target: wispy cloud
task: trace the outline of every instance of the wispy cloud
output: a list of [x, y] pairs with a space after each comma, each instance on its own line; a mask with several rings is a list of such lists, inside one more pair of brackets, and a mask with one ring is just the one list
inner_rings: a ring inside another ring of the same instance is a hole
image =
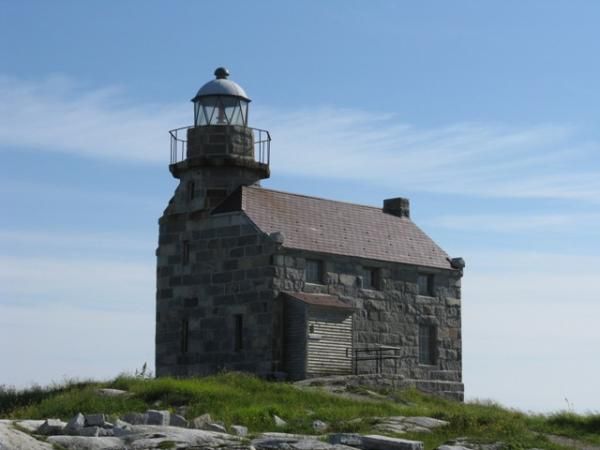
[[[576, 127], [551, 124], [529, 127], [502, 126], [497, 124], [465, 123], [424, 129], [405, 123], [393, 114], [379, 112], [322, 107], [293, 111], [258, 106], [253, 108], [253, 125], [271, 129], [273, 138], [272, 155], [273, 168], [276, 173], [356, 180], [410, 190], [492, 197], [578, 199], [596, 202], [600, 195], [600, 161], [596, 157], [600, 144], [580, 137]], [[0, 81], [0, 148], [7, 150], [24, 147], [72, 153], [85, 156], [164, 164], [168, 155], [168, 129], [188, 124], [192, 120], [188, 105], [160, 104], [132, 104], [122, 100], [127, 96], [113, 88], [84, 90], [70, 79], [56, 78], [35, 82], [3, 77]]]

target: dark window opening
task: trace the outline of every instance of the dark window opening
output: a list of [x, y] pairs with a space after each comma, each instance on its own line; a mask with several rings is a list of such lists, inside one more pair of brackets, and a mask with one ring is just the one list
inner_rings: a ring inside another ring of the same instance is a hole
[[418, 274], [418, 294], [425, 296], [435, 296], [435, 278], [434, 274]]
[[427, 365], [435, 365], [437, 357], [437, 331], [435, 326], [431, 325], [425, 325], [421, 324], [419, 327], [419, 363]]
[[182, 248], [182, 262], [183, 264], [187, 264], [189, 263], [190, 255], [190, 245], [189, 241], [185, 240], [187, 241], [183, 241]]
[[377, 268], [367, 268], [369, 267], [363, 269], [362, 278], [362, 287], [365, 289], [380, 290], [380, 270]]
[[243, 316], [240, 314], [236, 314], [234, 317], [234, 351], [239, 352], [243, 350]]
[[309, 333], [313, 334], [314, 332], [315, 334], [315, 328], [314, 324], [310, 324], [309, 327]]
[[323, 274], [323, 264], [321, 260], [317, 260], [307, 259], [305, 266], [305, 280], [307, 283], [322, 284]]
[[187, 185], [187, 192], [188, 200], [193, 200], [195, 196], [195, 182], [193, 181], [189, 181]]
[[181, 353], [187, 353], [188, 351], [189, 329], [189, 324], [187, 319], [182, 319], [181, 326], [180, 347]]

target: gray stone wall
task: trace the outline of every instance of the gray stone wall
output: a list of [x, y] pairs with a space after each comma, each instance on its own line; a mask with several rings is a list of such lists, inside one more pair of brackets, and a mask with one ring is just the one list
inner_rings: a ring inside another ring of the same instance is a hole
[[[270, 372], [275, 364], [273, 360], [273, 301], [271, 256], [276, 246], [241, 213], [229, 213], [194, 221], [171, 216], [162, 220], [158, 252], [157, 294], [156, 359], [157, 375], [173, 375], [178, 376], [210, 374], [220, 370], [245, 370], [259, 373]], [[243, 321], [242, 334], [243, 350], [235, 351], [235, 315], [241, 315]], [[182, 349], [184, 321], [187, 321], [187, 350]], [[184, 262], [184, 244], [189, 246], [188, 262]]]
[[[455, 270], [444, 270], [375, 261], [363, 261], [356, 258], [331, 255], [318, 255], [283, 248], [273, 259], [276, 277], [274, 281], [275, 295], [280, 291], [300, 291], [336, 295], [356, 308], [353, 327], [355, 348], [371, 347], [377, 344], [387, 345], [402, 348], [397, 354], [402, 357], [395, 365], [393, 361], [384, 362], [384, 373], [402, 375], [405, 379], [419, 381], [419, 387], [429, 391], [444, 392], [456, 398], [462, 398], [462, 361], [460, 283], [462, 272]], [[432, 324], [437, 328], [436, 344], [437, 350], [436, 365], [424, 365], [419, 363], [419, 349], [418, 334], [419, 324]], [[323, 284], [313, 284], [304, 282], [304, 270], [306, 258], [319, 259], [324, 262]], [[418, 295], [417, 277], [421, 273], [431, 273], [435, 276], [434, 296]], [[363, 289], [361, 276], [365, 267], [378, 269], [378, 289]], [[361, 361], [358, 365], [358, 373], [375, 373], [376, 362]]]

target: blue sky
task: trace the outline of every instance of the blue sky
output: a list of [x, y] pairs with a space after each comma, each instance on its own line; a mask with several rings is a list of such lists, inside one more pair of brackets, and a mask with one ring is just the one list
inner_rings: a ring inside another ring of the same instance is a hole
[[250, 125], [272, 131], [272, 176], [265, 187], [373, 205], [393, 196], [410, 196], [412, 218], [450, 254], [467, 259], [463, 293], [464, 375], [467, 399], [492, 399], [523, 410], [550, 411], [573, 406], [577, 411], [599, 410], [600, 277], [600, 59], [600, 4], [592, 1], [412, 2], [373, 1], [241, 2], [45, 2], [0, 0], [0, 287], [0, 384], [27, 385], [77, 377], [109, 377], [153, 361], [154, 275], [157, 221], [176, 184], [168, 172], [168, 130], [192, 123], [191, 97], [219, 65], [225, 65], [252, 98]]

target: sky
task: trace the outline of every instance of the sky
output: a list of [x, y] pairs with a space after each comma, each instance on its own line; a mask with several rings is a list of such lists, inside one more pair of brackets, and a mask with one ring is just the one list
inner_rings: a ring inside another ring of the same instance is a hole
[[362, 0], [222, 2], [131, 0], [107, 2], [0, 0], [0, 384], [20, 387], [85, 378], [106, 379], [153, 362], [157, 221], [177, 184], [169, 173], [169, 129], [190, 125], [193, 119], [191, 99], [218, 66], [226, 66], [252, 99], [249, 125], [271, 131], [271, 177], [263, 187], [370, 205], [380, 206], [384, 197], [410, 197], [412, 219], [452, 256], [462, 256], [467, 264], [463, 281], [463, 362], [466, 399], [495, 401], [525, 411], [600, 411], [600, 157], [600, 3], [593, 1], [366, 1]]

